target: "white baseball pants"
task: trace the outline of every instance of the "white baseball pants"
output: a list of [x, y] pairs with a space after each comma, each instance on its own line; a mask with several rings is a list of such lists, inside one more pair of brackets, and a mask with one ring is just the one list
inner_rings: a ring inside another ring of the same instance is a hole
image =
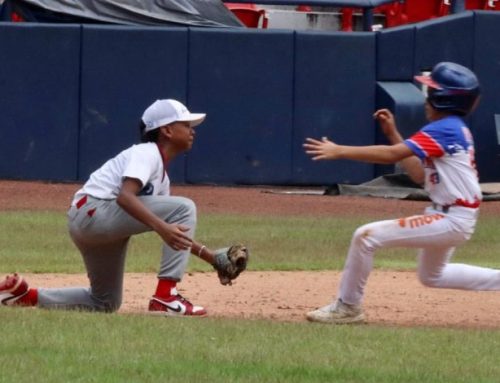
[[359, 227], [355, 232], [352, 239], [342, 276], [338, 296], [344, 303], [357, 305], [362, 302], [366, 283], [373, 266], [373, 260], [376, 249], [400, 247], [418, 248], [418, 276], [423, 285], [432, 287], [471, 290], [500, 290], [500, 270], [453, 263], [449, 263], [456, 247], [469, 239], [474, 231], [478, 210], [462, 207], [452, 206], [447, 213], [431, 207], [427, 208], [424, 214], [398, 219], [375, 222]]

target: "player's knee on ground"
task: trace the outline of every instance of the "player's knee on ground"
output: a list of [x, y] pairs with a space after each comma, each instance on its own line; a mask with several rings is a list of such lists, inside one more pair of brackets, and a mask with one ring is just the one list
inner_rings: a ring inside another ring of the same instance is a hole
[[112, 313], [118, 311], [121, 306], [122, 302], [122, 296], [114, 296], [110, 294], [103, 297], [97, 297], [93, 296], [92, 298], [94, 305], [95, 311], [108, 313]]

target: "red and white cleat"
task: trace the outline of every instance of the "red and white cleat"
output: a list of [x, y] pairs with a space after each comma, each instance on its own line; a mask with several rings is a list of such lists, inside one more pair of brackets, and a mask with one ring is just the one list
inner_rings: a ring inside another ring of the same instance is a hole
[[12, 275], [8, 275], [0, 284], [0, 301], [2, 305], [15, 305], [16, 301], [17, 301], [28, 293], [29, 288], [28, 284], [23, 277], [16, 273]]
[[153, 314], [168, 316], [203, 316], [207, 314], [206, 310], [203, 307], [194, 305], [186, 299], [179, 294], [175, 294], [167, 298], [161, 298], [154, 296], [151, 299], [149, 303], [149, 307], [148, 311]]

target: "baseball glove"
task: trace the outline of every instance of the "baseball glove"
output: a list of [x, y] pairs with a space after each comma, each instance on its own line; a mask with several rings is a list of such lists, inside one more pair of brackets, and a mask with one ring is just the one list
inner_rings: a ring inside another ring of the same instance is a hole
[[214, 262], [213, 266], [217, 272], [221, 285], [231, 285], [233, 280], [237, 278], [241, 272], [245, 270], [248, 262], [249, 254], [247, 247], [241, 244], [237, 244], [232, 246], [216, 250], [214, 254]]

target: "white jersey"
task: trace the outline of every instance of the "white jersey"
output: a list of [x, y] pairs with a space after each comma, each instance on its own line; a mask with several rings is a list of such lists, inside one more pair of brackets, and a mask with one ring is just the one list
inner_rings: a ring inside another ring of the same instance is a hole
[[91, 174], [89, 179], [79, 191], [75, 194], [72, 205], [75, 205], [84, 195], [88, 195], [98, 199], [116, 199], [121, 189], [122, 183], [125, 177], [137, 179], [142, 183], [142, 189], [139, 195], [170, 195], [170, 181], [158, 146], [154, 143], [144, 143], [142, 144], [134, 145], [118, 154], [117, 156], [109, 160], [97, 170]]
[[417, 133], [404, 142], [423, 162], [425, 171], [425, 189], [434, 203], [441, 205], [456, 205], [468, 207], [478, 207], [482, 197], [474, 157], [474, 147], [472, 135], [462, 119], [455, 116], [451, 116], [432, 122], [425, 126]]

